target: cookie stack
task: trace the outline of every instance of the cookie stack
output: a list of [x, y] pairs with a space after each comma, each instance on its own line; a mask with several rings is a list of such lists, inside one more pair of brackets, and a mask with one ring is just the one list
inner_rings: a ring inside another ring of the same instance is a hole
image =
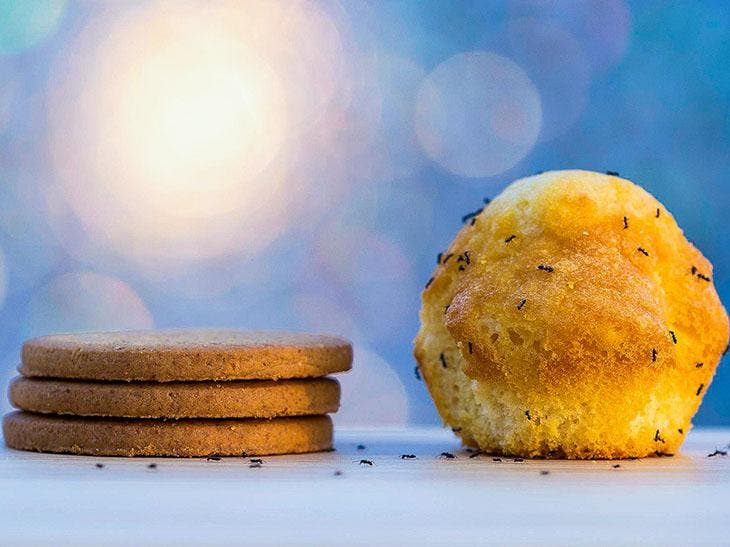
[[340, 389], [337, 381], [325, 375], [350, 370], [353, 350], [348, 341], [332, 336], [295, 333], [218, 330], [165, 330], [153, 331], [53, 335], [34, 339], [24, 343], [19, 376], [12, 381], [9, 391], [10, 402], [21, 411], [5, 415], [3, 426], [5, 441], [10, 448], [47, 452], [117, 456], [176, 456], [180, 457], [262, 455], [319, 451], [332, 448], [333, 428], [329, 414], [339, 409]]

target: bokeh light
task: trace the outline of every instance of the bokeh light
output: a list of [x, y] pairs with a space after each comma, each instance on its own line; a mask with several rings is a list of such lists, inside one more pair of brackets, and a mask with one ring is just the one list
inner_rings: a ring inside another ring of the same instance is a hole
[[427, 76], [418, 94], [416, 120], [417, 135], [424, 149], [433, 160], [454, 173], [469, 177], [483, 177], [497, 175], [514, 166], [528, 154], [534, 145], [540, 132], [542, 117], [539, 93], [523, 69], [507, 58], [484, 50], [455, 55], [438, 66]]
[[144, 329], [153, 327], [153, 318], [140, 296], [127, 284], [116, 278], [92, 272], [73, 272], [58, 276], [34, 293], [28, 305], [28, 315], [25, 322], [25, 336], [31, 336], [59, 332]]
[[44, 171], [36, 166], [28, 164], [32, 157], [17, 165], [3, 159], [4, 154], [9, 154], [9, 149], [0, 147], [0, 227], [0, 242], [6, 258], [7, 279], [12, 286], [9, 290], [16, 295], [23, 294], [49, 279], [57, 269], [62, 258], [63, 250], [48, 229], [48, 221], [46, 214], [44, 186], [41, 181]]
[[404, 386], [391, 366], [379, 355], [371, 350], [357, 345], [354, 352], [355, 365], [351, 371], [338, 378], [342, 388], [341, 406], [338, 412], [332, 416], [337, 427], [351, 427], [404, 426], [408, 420], [408, 402]]
[[539, 0], [510, 0], [508, 12], [514, 17], [531, 17], [539, 19], [544, 23], [560, 25], [578, 39], [589, 60], [592, 69], [597, 72], [603, 72], [615, 65], [625, 54], [629, 43], [631, 31], [631, 20], [629, 8], [624, 0], [562, 0], [558, 2]]
[[66, 0], [0, 0], [0, 55], [18, 53], [34, 46], [54, 32], [58, 26], [66, 7]]
[[526, 17], [511, 19], [507, 25], [507, 43], [509, 47], [510, 57], [523, 67], [540, 92], [542, 112], [542, 129], [539, 140], [549, 140], [564, 133], [576, 120], [587, 104], [591, 72], [590, 64], [584, 53], [580, 44], [569, 32], [552, 21]]
[[264, 173], [284, 139], [285, 105], [281, 84], [271, 68], [240, 40], [218, 10], [167, 9], [158, 5], [118, 17], [99, 20], [84, 32], [54, 79], [49, 107], [51, 151], [65, 198], [85, 225], [120, 252], [133, 255], [184, 256], [208, 256], [230, 251], [230, 245], [262, 245], [268, 242], [263, 218], [283, 212], [275, 207], [284, 200], [272, 200], [280, 181], [272, 171]]
[[[323, 146], [337, 153], [341, 163], [333, 173], [331, 161], [327, 165], [330, 174], [349, 181], [351, 185], [362, 180], [372, 185], [384, 181], [407, 178], [417, 172], [425, 162], [415, 131], [414, 105], [420, 84], [425, 75], [424, 69], [411, 60], [381, 52], [376, 52], [353, 61], [356, 68], [351, 79], [349, 102], [343, 112], [335, 112], [330, 115], [346, 117], [344, 121], [331, 120], [323, 125], [324, 132], [320, 136]], [[342, 127], [339, 131], [330, 131], [338, 125]]]
[[282, 79], [285, 88], [291, 130], [305, 132], [324, 117], [332, 102], [346, 103], [350, 96], [352, 66], [346, 53], [340, 28], [347, 24], [347, 20], [337, 8], [337, 2], [312, 2], [304, 0], [295, 0], [291, 2], [271, 2], [267, 0], [256, 0], [246, 4], [246, 9], [241, 11], [239, 2], [228, 2], [228, 7], [223, 10], [236, 24], [237, 32], [244, 36], [251, 36], [252, 46], [274, 66]]
[[348, 90], [338, 28], [326, 13], [310, 2], [276, 3], [251, 1], [243, 11], [236, 2], [170, 4], [161, 2], [135, 9], [105, 10], [79, 35], [71, 51], [58, 63], [49, 87], [50, 150], [63, 196], [96, 243], [143, 262], [185, 259], [203, 259], [238, 252], [257, 253], [282, 234], [295, 219], [288, 206], [306, 198], [308, 186], [319, 182], [290, 177], [292, 163], [301, 152], [303, 136], [321, 121], [334, 97], [347, 102]]
[[415, 293], [417, 287], [410, 263], [402, 248], [383, 235], [363, 227], [336, 223], [324, 228], [317, 250], [315, 267], [320, 271], [324, 281], [331, 287], [337, 287], [340, 295], [369, 338], [375, 340], [404, 325], [414, 311], [415, 303], [409, 295]]

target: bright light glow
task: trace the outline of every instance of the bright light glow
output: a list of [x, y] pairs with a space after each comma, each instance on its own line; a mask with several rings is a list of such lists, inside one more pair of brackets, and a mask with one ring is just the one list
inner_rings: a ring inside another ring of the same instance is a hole
[[237, 252], [259, 252], [287, 227], [287, 209], [299, 188], [285, 187], [291, 141], [299, 129], [314, 122], [345, 76], [336, 28], [326, 15], [308, 3], [250, 2], [244, 11], [237, 2], [168, 4], [163, 2], [128, 13], [114, 13], [99, 19], [83, 32], [73, 50], [59, 65], [49, 88], [50, 147], [63, 196], [93, 237], [122, 254], [142, 260], [172, 258], [205, 258]]
[[139, 65], [129, 62], [127, 75], [117, 73], [121, 84], [109, 102], [111, 116], [103, 122], [111, 134], [117, 134], [119, 140], [108, 150], [107, 167], [112, 170], [119, 144], [127, 147], [126, 154], [132, 160], [126, 167], [125, 177], [143, 183], [147, 198], [154, 207], [168, 209], [182, 215], [202, 215], [228, 210], [236, 205], [230, 201], [231, 192], [247, 192], [246, 201], [254, 200], [258, 189], [254, 184], [240, 184], [242, 172], [250, 176], [258, 175], [274, 158], [282, 139], [282, 115], [284, 104], [279, 84], [270, 68], [243, 49], [221, 37], [207, 37], [201, 41], [199, 36], [185, 39], [181, 36], [168, 40]]
[[540, 95], [522, 68], [509, 59], [490, 52], [475, 51], [456, 55], [437, 66], [425, 79], [419, 92], [416, 107], [416, 129], [421, 145], [432, 159], [454, 173], [469, 177], [481, 177], [497, 175], [512, 167], [527, 155], [534, 145], [540, 131], [542, 119]]

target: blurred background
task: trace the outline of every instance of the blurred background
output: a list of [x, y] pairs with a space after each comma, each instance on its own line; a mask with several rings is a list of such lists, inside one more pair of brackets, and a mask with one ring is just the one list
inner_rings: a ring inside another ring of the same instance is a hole
[[[460, 227], [460, 218], [517, 178], [543, 170], [567, 167], [617, 171], [655, 193], [715, 266], [714, 279], [725, 302], [730, 302], [730, 235], [722, 214], [730, 205], [730, 3], [718, 1], [526, 0], [498, 1], [390, 0], [191, 2], [0, 0], [0, 370], [5, 382], [15, 373], [21, 340], [49, 332], [184, 326], [222, 326], [330, 331], [355, 341], [355, 369], [343, 379], [344, 407], [336, 417], [342, 425], [394, 425], [439, 422], [424, 386], [415, 379], [411, 344], [418, 327], [419, 294], [441, 251]], [[730, 424], [730, 367], [721, 367], [695, 422], [699, 424]]]

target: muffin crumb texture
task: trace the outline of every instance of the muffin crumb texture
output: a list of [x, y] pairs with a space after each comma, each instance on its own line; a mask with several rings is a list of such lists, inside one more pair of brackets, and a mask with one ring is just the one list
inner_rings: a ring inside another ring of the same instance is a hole
[[728, 319], [712, 281], [712, 265], [684, 236], [671, 214], [648, 192], [618, 176], [576, 170], [548, 172], [516, 181], [467, 221], [449, 248], [441, 253], [433, 278], [424, 290], [420, 329], [414, 346], [421, 373], [444, 421], [469, 445], [492, 453], [526, 457], [565, 458], [620, 458], [671, 455], [679, 449], [728, 343]]

